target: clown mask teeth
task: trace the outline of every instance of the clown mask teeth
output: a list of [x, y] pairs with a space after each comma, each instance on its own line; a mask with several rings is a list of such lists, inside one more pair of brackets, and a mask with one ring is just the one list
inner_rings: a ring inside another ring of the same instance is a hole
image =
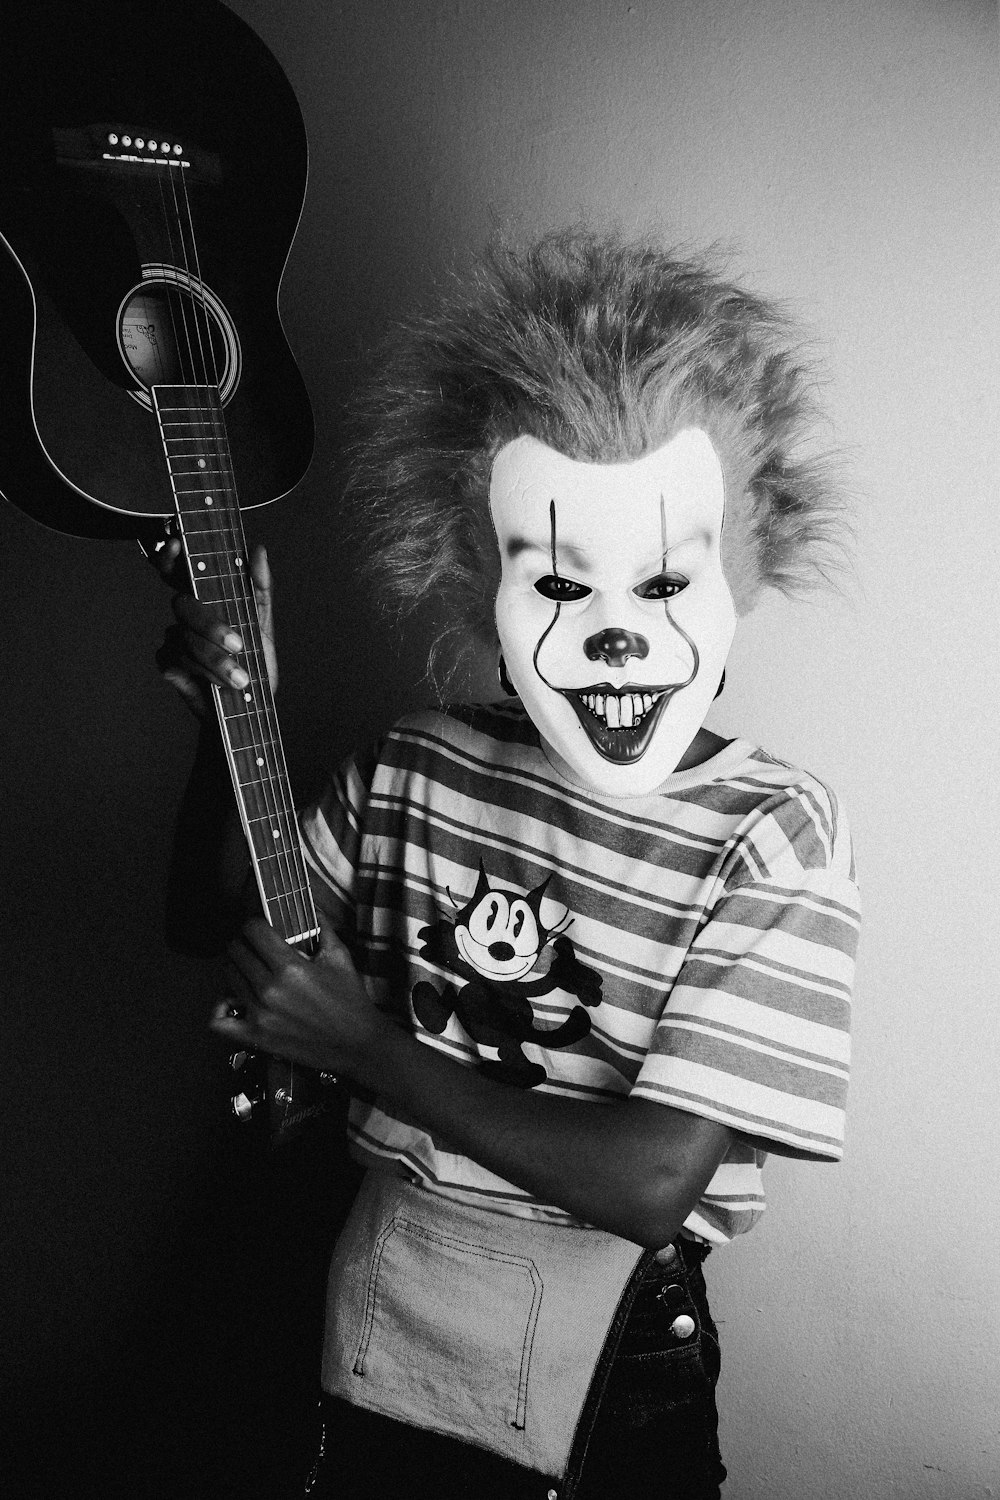
[[629, 729], [639, 724], [645, 715], [662, 696], [662, 692], [648, 693], [625, 692], [616, 694], [594, 693], [579, 694], [580, 699], [591, 713], [606, 724], [609, 729]]

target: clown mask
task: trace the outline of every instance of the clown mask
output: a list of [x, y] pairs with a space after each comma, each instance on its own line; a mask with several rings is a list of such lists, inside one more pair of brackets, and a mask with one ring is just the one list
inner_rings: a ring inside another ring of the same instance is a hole
[[689, 428], [641, 459], [609, 464], [575, 461], [527, 435], [502, 447], [491, 469], [490, 504], [503, 569], [494, 612], [508, 674], [537, 730], [549, 760], [570, 779], [589, 788], [616, 796], [641, 796], [654, 790], [678, 765], [701, 726], [717, 691], [737, 620], [720, 557], [725, 495], [721, 462], [704, 430]]

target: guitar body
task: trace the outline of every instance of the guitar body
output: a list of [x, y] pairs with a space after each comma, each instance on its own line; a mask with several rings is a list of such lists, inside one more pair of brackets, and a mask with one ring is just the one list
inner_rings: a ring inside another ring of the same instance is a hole
[[[198, 298], [207, 308], [243, 508], [281, 497], [301, 479], [312, 453], [313, 429], [308, 399], [279, 322], [276, 296], [300, 212], [306, 183], [306, 142], [298, 103], [275, 60], [251, 30], [215, 0], [5, 0], [0, 28], [5, 93], [0, 108], [0, 293], [5, 337], [0, 343], [0, 493], [45, 525], [80, 536], [148, 536], [150, 520], [174, 513], [157, 424], [127, 352], [142, 362], [142, 328], [161, 338], [173, 304]], [[194, 163], [179, 214], [195, 226], [196, 248], [174, 231], [150, 166], [104, 170], [94, 161], [106, 132], [170, 146]]]
[[[62, 532], [87, 537], [159, 539], [167, 521], [181, 539], [196, 599], [215, 606], [243, 637], [247, 688], [211, 690], [264, 915], [287, 942], [308, 954], [316, 949], [318, 927], [266, 668], [241, 512], [282, 496], [300, 480], [312, 455], [313, 427], [309, 402], [280, 325], [276, 296], [306, 189], [306, 143], [298, 105], [277, 63], [256, 36], [217, 0], [5, 0], [0, 27], [5, 92], [0, 100], [0, 310], [0, 493], [37, 520]], [[267, 1118], [272, 1141], [289, 1139], [300, 1124], [325, 1110], [323, 1080], [290, 1063], [239, 1052], [233, 1057], [235, 1114]]]

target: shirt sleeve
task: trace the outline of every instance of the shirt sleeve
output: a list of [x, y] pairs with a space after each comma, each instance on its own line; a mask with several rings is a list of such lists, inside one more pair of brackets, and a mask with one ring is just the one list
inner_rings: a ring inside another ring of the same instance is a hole
[[358, 871], [367, 806], [380, 748], [376, 746], [364, 756], [350, 756], [331, 778], [320, 800], [303, 810], [299, 819], [305, 855], [316, 903], [343, 935], [353, 931], [356, 906]]
[[850, 1007], [859, 922], [859, 905], [850, 832], [832, 794], [816, 782], [786, 790], [742, 833], [720, 879], [720, 895], [690, 949], [670, 993], [632, 1092], [724, 1123], [755, 1143], [780, 1143], [789, 1154], [836, 1161], [842, 1157], [850, 1049]]

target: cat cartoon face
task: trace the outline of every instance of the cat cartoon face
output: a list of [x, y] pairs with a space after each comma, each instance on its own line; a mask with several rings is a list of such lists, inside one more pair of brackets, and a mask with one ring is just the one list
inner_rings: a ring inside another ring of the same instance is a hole
[[540, 906], [548, 879], [525, 897], [492, 887], [481, 863], [476, 891], [470, 901], [456, 913], [454, 934], [457, 948], [463, 960], [484, 977], [496, 980], [517, 981], [530, 973], [556, 928], [546, 928], [540, 918]]

